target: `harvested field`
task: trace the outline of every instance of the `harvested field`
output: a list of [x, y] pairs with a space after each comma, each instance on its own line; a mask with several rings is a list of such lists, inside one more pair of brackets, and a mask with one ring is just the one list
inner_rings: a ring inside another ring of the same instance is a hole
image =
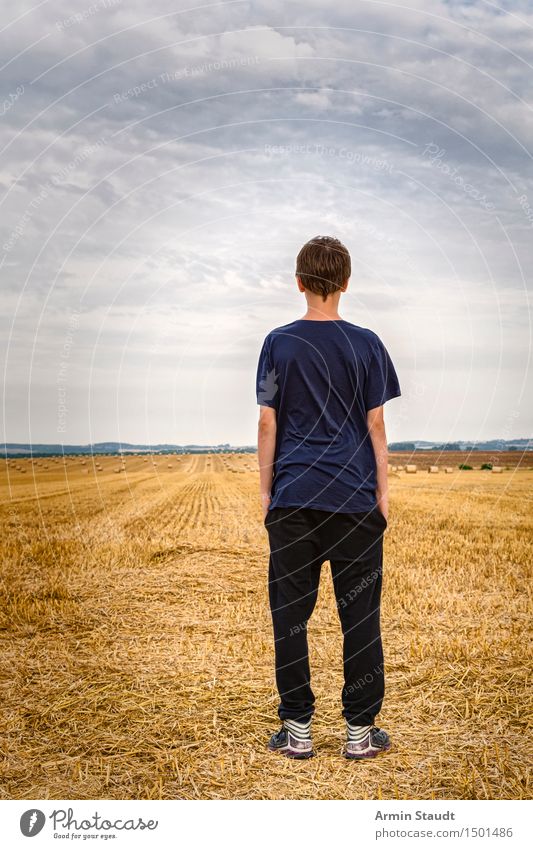
[[426, 471], [430, 465], [438, 466], [442, 472], [446, 466], [452, 466], [456, 468], [461, 464], [466, 464], [472, 466], [474, 470], [479, 470], [483, 464], [488, 463], [510, 469], [517, 469], [533, 471], [533, 453], [518, 451], [448, 451], [419, 450], [406, 452], [389, 452], [389, 463], [402, 465], [409, 464], [415, 464], [418, 470]]
[[[277, 723], [270, 616], [267, 604], [267, 538], [260, 516], [254, 454], [162, 457], [82, 458], [0, 461], [2, 532], [2, 729], [1, 798], [308, 798], [331, 799], [368, 798], [530, 798], [531, 742], [527, 735], [531, 706], [527, 687], [533, 472], [514, 466], [497, 475], [479, 471], [459, 471], [452, 456], [429, 454], [426, 464], [455, 467], [448, 475], [392, 473], [389, 526], [385, 536], [385, 569], [382, 619], [388, 689], [379, 722], [393, 736], [394, 750], [374, 763], [350, 763], [341, 758], [341, 638], [329, 572], [325, 566], [319, 600], [309, 631], [317, 710], [314, 728], [318, 757], [306, 762], [291, 762], [265, 751], [265, 742]], [[418, 455], [391, 455], [391, 464], [419, 463]]]

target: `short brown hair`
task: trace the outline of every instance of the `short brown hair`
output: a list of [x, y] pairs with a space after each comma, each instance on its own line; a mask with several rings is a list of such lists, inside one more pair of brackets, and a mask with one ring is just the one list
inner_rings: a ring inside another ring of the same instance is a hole
[[329, 236], [316, 236], [303, 246], [298, 254], [296, 262], [296, 274], [305, 288], [316, 294], [320, 294], [325, 302], [328, 295], [339, 290], [351, 274], [351, 262], [350, 255], [346, 247], [336, 238]]

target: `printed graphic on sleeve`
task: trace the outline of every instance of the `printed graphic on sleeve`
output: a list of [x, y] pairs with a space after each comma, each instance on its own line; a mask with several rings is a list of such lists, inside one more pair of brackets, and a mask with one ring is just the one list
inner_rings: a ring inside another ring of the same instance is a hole
[[259, 404], [273, 401], [278, 391], [277, 379], [279, 375], [272, 369], [267, 374], [266, 378], [259, 381], [259, 385], [261, 390], [258, 394], [258, 400]]

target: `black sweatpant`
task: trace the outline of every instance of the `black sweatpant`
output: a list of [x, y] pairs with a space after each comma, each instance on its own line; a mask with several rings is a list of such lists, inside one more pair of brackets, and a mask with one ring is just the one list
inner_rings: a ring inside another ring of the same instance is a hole
[[278, 712], [280, 719], [308, 720], [314, 712], [314, 695], [311, 688], [307, 636], [307, 624], [316, 603], [321, 567], [324, 561], [330, 561], [336, 599], [344, 640], [344, 686], [342, 692], [343, 715], [350, 723], [370, 726], [381, 709], [384, 692], [383, 654], [380, 630], [380, 604], [383, 558], [383, 533], [388, 523], [377, 505], [371, 511], [357, 513], [334, 513], [309, 508], [281, 507], [270, 509], [265, 520], [270, 546], [269, 569], [269, 596], [272, 615], [275, 646], [276, 682], [280, 697]]

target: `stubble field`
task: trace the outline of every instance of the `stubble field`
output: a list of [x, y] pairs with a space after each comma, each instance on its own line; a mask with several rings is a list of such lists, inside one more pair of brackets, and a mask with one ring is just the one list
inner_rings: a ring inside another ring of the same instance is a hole
[[352, 763], [341, 758], [341, 637], [328, 568], [324, 567], [318, 606], [309, 627], [313, 687], [318, 701], [313, 733], [319, 756], [307, 762], [292, 762], [264, 750], [269, 734], [278, 728], [267, 579], [268, 544], [259, 509], [257, 459], [250, 454], [167, 457], [81, 458], [0, 461], [2, 618], [0, 623], [2, 692], [0, 785], [2, 798], [329, 798], [531, 798], [528, 688], [533, 471], [513, 466], [499, 474], [478, 470], [391, 475], [389, 525], [386, 533], [382, 623], [386, 668], [386, 696], [379, 722], [393, 737], [393, 751], [371, 763]]

